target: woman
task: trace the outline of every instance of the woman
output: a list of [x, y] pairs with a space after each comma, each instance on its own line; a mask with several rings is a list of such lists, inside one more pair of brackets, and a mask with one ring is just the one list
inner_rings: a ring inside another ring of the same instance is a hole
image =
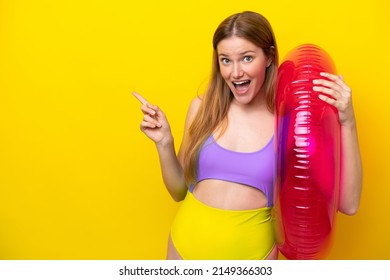
[[[244, 12], [230, 16], [219, 25], [214, 34], [213, 43], [213, 63], [211, 79], [207, 90], [204, 96], [195, 98], [190, 105], [187, 116], [183, 140], [178, 155], [175, 154], [174, 141], [169, 125], [164, 113], [157, 106], [149, 104], [140, 94], [134, 93], [142, 104], [141, 109], [144, 115], [140, 129], [155, 142], [158, 151], [164, 182], [169, 192], [175, 201], [184, 200], [173, 223], [168, 244], [167, 259], [277, 259], [277, 252], [271, 220], [271, 209], [273, 205], [274, 161], [274, 100], [278, 61], [277, 45], [270, 24], [262, 15], [252, 12]], [[324, 73], [327, 80], [314, 80], [313, 90], [329, 95], [319, 95], [321, 99], [338, 108], [342, 130], [342, 159], [344, 176], [341, 183], [343, 192], [340, 196], [340, 212], [352, 215], [357, 211], [360, 199], [361, 185], [361, 162], [350, 90], [341, 77]]]

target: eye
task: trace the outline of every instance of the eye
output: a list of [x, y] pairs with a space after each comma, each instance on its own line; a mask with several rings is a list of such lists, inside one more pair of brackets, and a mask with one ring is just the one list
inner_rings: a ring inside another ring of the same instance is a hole
[[249, 62], [253, 61], [253, 57], [251, 56], [245, 56], [243, 59], [244, 62]]
[[221, 60], [222, 64], [226, 65], [230, 63], [230, 59], [226, 58], [221, 58]]

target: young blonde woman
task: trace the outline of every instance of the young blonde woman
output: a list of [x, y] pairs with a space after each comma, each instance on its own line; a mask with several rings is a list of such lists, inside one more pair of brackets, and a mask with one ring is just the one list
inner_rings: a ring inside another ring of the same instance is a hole
[[[278, 62], [278, 50], [272, 29], [269, 23], [262, 15], [252, 12], [244, 12], [230, 16], [219, 25], [214, 34], [213, 41], [213, 60], [212, 73], [208, 88], [204, 95], [194, 99], [189, 108], [185, 125], [184, 137], [178, 155], [175, 152], [174, 141], [167, 118], [161, 109], [151, 104], [139, 94], [133, 93], [142, 104], [141, 109], [144, 115], [140, 128], [156, 145], [160, 160], [164, 183], [175, 201], [183, 201], [173, 223], [168, 243], [167, 259], [277, 259], [278, 253], [276, 248], [271, 216], [273, 201], [274, 163], [274, 101]], [[326, 93], [330, 98], [320, 94], [320, 98], [336, 107], [339, 111], [339, 115], [342, 128], [343, 172], [348, 179], [341, 182], [343, 191], [340, 195], [340, 211], [351, 215], [357, 211], [360, 199], [361, 185], [361, 167], [354, 115], [351, 99], [351, 91], [340, 76], [325, 74], [329, 80], [317, 80], [313, 90]]]

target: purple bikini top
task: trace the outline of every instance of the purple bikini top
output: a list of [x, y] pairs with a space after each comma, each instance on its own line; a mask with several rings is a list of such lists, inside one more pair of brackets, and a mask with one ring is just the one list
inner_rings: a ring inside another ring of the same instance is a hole
[[[255, 188], [263, 192], [267, 199], [267, 207], [273, 206], [273, 191], [275, 162], [274, 159], [274, 138], [272, 137], [268, 144], [260, 150], [255, 152], [237, 152], [224, 148], [217, 143], [211, 135], [205, 142], [200, 152], [198, 162], [198, 171], [197, 182], [207, 179], [218, 179], [247, 185]], [[191, 184], [190, 191], [192, 192], [195, 186]]]

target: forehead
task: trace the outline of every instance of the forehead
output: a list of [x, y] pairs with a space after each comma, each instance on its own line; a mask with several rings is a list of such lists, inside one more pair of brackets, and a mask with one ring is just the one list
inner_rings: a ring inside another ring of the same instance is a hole
[[244, 53], [250, 51], [257, 52], [262, 51], [262, 49], [254, 44], [250, 41], [246, 39], [239, 37], [235, 36], [231, 36], [233, 37], [226, 38], [220, 41], [217, 46], [217, 51], [218, 55], [235, 55]]

